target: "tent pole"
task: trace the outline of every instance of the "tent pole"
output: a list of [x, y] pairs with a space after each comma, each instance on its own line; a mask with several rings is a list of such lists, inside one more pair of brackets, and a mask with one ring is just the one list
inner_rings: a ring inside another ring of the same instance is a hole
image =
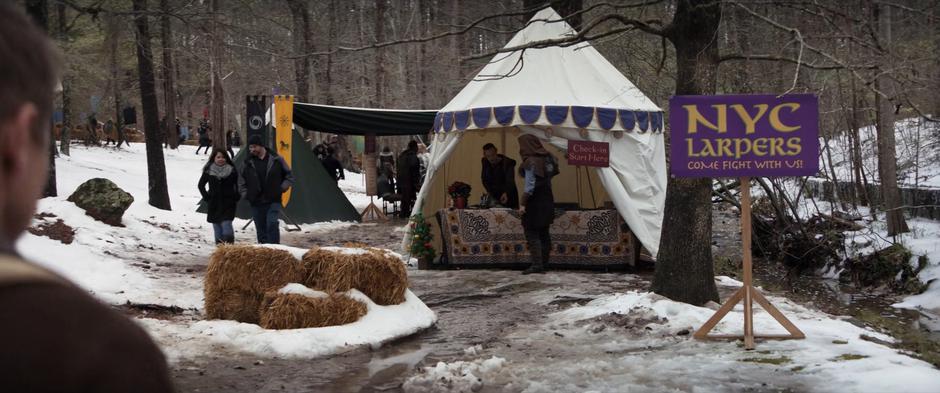
[[292, 230], [288, 229], [288, 231], [301, 231], [301, 227], [289, 217], [289, 216], [282, 208], [281, 213], [282, 215], [289, 224], [294, 225], [296, 229]]
[[597, 203], [590, 174], [590, 170], [586, 167], [585, 166], [585, 170], [589, 187], [589, 189], [591, 193], [592, 203], [595, 209], [596, 207], [597, 209]]

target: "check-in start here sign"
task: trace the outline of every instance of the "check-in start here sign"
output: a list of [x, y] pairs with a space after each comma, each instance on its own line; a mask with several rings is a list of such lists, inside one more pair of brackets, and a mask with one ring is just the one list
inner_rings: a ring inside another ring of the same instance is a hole
[[567, 156], [569, 165], [600, 167], [609, 167], [609, 157], [610, 155], [609, 144], [606, 142], [574, 141], [569, 139], [568, 143]]
[[818, 138], [818, 99], [810, 94], [778, 96], [762, 95], [674, 96], [670, 101], [671, 155], [670, 159], [671, 175], [679, 177], [766, 177], [811, 176], [818, 172], [819, 143]]

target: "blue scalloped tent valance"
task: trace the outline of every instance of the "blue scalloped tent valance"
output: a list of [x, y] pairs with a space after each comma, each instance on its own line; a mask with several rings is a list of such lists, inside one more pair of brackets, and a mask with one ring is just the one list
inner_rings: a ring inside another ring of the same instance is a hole
[[587, 128], [593, 123], [603, 130], [615, 130], [661, 133], [664, 129], [662, 111], [638, 111], [623, 109], [577, 106], [554, 106], [520, 105], [516, 106], [483, 107], [451, 112], [438, 112], [434, 121], [434, 132], [446, 132], [521, 124], [529, 125], [538, 124], [544, 118], [541, 124], [560, 125], [566, 123], [569, 119], [574, 126], [580, 128]]

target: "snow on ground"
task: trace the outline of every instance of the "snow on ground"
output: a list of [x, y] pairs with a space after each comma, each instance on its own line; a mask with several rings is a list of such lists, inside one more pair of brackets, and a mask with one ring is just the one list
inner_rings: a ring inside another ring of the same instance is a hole
[[[201, 271], [214, 248], [212, 230], [204, 215], [195, 212], [200, 198], [196, 185], [209, 155], [196, 155], [193, 146], [180, 146], [179, 150], [164, 150], [172, 211], [159, 210], [149, 205], [145, 144], [137, 143], [126, 149], [72, 147], [72, 156], [57, 158], [58, 188], [60, 197], [41, 199], [37, 211], [55, 214], [53, 218], [36, 218], [34, 222], [62, 220], [76, 231], [74, 241], [68, 245], [49, 238], [26, 233], [17, 243], [17, 250], [24, 256], [66, 276], [104, 301], [112, 304], [147, 303], [201, 310], [203, 306], [202, 277]], [[357, 291], [350, 296], [367, 302], [369, 313], [357, 323], [339, 327], [285, 331], [267, 331], [255, 325], [226, 321], [189, 321], [145, 319], [139, 320], [174, 358], [181, 353], [193, 356], [224, 347], [237, 351], [277, 356], [308, 357], [334, 353], [364, 345], [374, 345], [427, 328], [437, 320], [435, 314], [409, 291], [406, 303], [395, 306], [377, 306]], [[123, 216], [124, 227], [114, 227], [94, 220], [66, 198], [81, 184], [94, 177], [108, 178], [136, 199]], [[350, 172], [340, 185], [360, 209], [364, 187], [361, 176]], [[339, 230], [354, 224], [335, 221], [300, 226], [304, 232], [313, 233]], [[254, 242], [253, 226], [244, 231], [240, 230], [246, 221], [236, 219], [236, 242]], [[273, 246], [291, 251], [298, 259], [308, 250], [282, 246]]]
[[[345, 171], [345, 179], [339, 181], [339, 188], [344, 192], [352, 204], [357, 210], [362, 211], [367, 207], [372, 199], [366, 195], [365, 175], [349, 171]], [[374, 202], [377, 206], [381, 207], [381, 200], [375, 197]]]
[[[195, 211], [201, 198], [196, 187], [203, 165], [208, 161], [208, 155], [196, 155], [194, 146], [180, 146], [179, 150], [164, 150], [171, 211], [160, 210], [149, 205], [145, 145], [136, 143], [125, 149], [72, 147], [72, 157], [62, 156], [56, 159], [59, 197], [41, 199], [36, 212], [49, 212], [58, 216], [47, 220], [61, 219], [76, 230], [75, 241], [70, 246], [48, 238], [25, 233], [16, 247], [21, 254], [74, 280], [106, 302], [117, 304], [127, 302], [174, 305], [186, 308], [202, 308], [201, 282], [192, 275], [160, 276], [161, 264], [205, 264], [206, 258], [214, 249], [211, 224], [205, 222], [205, 215]], [[94, 220], [67, 199], [81, 183], [96, 177], [107, 178], [136, 198], [122, 219], [125, 227], [114, 227]], [[300, 226], [306, 232], [318, 232], [337, 230], [353, 224], [334, 221]], [[236, 241], [252, 242], [255, 236], [253, 226], [240, 230], [248, 221], [235, 219]]]
[[217, 320], [203, 320], [183, 324], [155, 319], [140, 319], [141, 323], [148, 328], [163, 345], [164, 350], [172, 361], [181, 358], [194, 358], [214, 351], [218, 348], [265, 357], [300, 358], [309, 358], [341, 353], [363, 347], [377, 347], [388, 341], [415, 333], [433, 325], [437, 319], [435, 313], [431, 310], [408, 289], [404, 303], [390, 306], [380, 306], [371, 301], [367, 296], [356, 290], [350, 290], [346, 295], [367, 304], [367, 314], [358, 321], [347, 325], [318, 328], [279, 330], [268, 330], [254, 324]]
[[[768, 298], [807, 335], [805, 340], [758, 341], [756, 351], [745, 351], [735, 342], [691, 340], [690, 334], [713, 314], [714, 310], [672, 301], [651, 293], [631, 291], [600, 297], [586, 304], [550, 314], [547, 322], [533, 326], [518, 326], [507, 345], [500, 344], [479, 358], [425, 367], [405, 382], [404, 389], [411, 392], [454, 391], [467, 392], [480, 390], [517, 392], [596, 391], [662, 392], [667, 391], [701, 392], [728, 391], [883, 392], [935, 392], [940, 383], [940, 371], [929, 364], [909, 357], [875, 341], [892, 342], [892, 338], [777, 297]], [[740, 334], [743, 323], [743, 308], [739, 305], [713, 330], [714, 334]], [[759, 334], [786, 333], [769, 315], [757, 307], [755, 313], [755, 331]], [[546, 353], [533, 353], [537, 348], [548, 346]]]
[[[926, 121], [920, 118], [911, 118], [895, 122], [895, 135], [898, 164], [898, 180], [903, 186], [940, 188], [940, 125]], [[877, 183], [878, 176], [876, 131], [874, 126], [866, 126], [859, 130], [862, 154], [862, 166], [868, 181]], [[853, 179], [851, 163], [850, 144], [846, 134], [830, 141], [831, 153], [837, 176], [842, 181]], [[828, 173], [829, 169], [824, 141], [820, 138], [820, 145], [822, 150], [820, 170]]]
[[[905, 187], [940, 188], [940, 125], [916, 117], [895, 122], [895, 133], [899, 183]], [[925, 293], [908, 297], [894, 306], [922, 310], [940, 318], [940, 221], [914, 217], [907, 219], [911, 232], [898, 236], [898, 241], [914, 254], [911, 263], [916, 267], [918, 256], [928, 257], [928, 266], [919, 273], [919, 280], [930, 285]], [[892, 239], [888, 236], [883, 214], [879, 212], [877, 220], [865, 222], [868, 227], [862, 231], [846, 232], [846, 247], [851, 256], [866, 254], [891, 246]], [[878, 183], [876, 130], [872, 125], [860, 129], [863, 169], [870, 182]], [[848, 181], [853, 178], [851, 162], [850, 144], [845, 134], [830, 141], [831, 154], [837, 177], [843, 181]], [[833, 210], [831, 202], [802, 200], [799, 205], [800, 216], [809, 217], [819, 212], [830, 214]], [[824, 149], [820, 159], [820, 170], [829, 173], [828, 156]], [[859, 207], [858, 214], [862, 217], [872, 217], [868, 207]], [[790, 183], [791, 196], [796, 197], [798, 187]]]

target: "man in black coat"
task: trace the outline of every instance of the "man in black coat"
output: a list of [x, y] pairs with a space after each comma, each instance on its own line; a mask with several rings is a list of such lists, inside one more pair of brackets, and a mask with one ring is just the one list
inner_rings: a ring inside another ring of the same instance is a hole
[[493, 201], [505, 207], [515, 209], [519, 208], [518, 193], [515, 181], [515, 171], [516, 161], [498, 153], [497, 149], [492, 143], [488, 143], [483, 146], [484, 156], [481, 161], [482, 168], [481, 175], [482, 182], [488, 194]]
[[420, 160], [417, 155], [418, 148], [416, 141], [410, 141], [406, 150], [401, 153], [398, 160], [398, 169], [397, 173], [398, 177], [398, 185], [402, 199], [401, 206], [400, 217], [405, 218], [410, 217], [412, 208], [415, 201], [417, 192], [420, 188]]
[[345, 175], [344, 170], [341, 163], [336, 158], [334, 153], [331, 149], [327, 148], [327, 152], [321, 160], [322, 165], [329, 175], [337, 184], [340, 179], [345, 179]]
[[293, 185], [294, 181], [290, 167], [283, 158], [274, 154], [264, 146], [260, 136], [252, 135], [248, 141], [249, 154], [239, 176], [239, 188], [242, 198], [246, 199], [251, 205], [258, 242], [262, 244], [279, 244], [279, 217], [282, 207], [281, 195]]

